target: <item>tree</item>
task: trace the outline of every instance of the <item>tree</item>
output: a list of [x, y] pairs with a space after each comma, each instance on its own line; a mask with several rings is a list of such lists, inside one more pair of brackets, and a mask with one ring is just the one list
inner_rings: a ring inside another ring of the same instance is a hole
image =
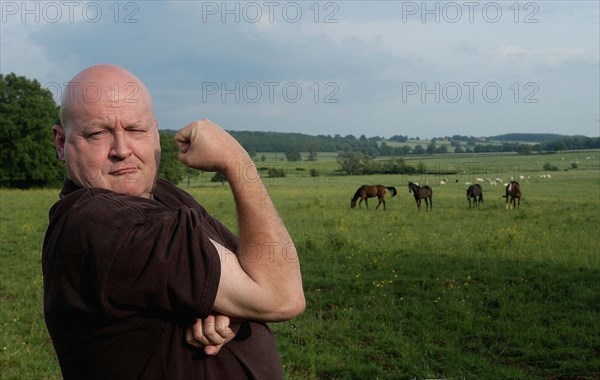
[[341, 167], [341, 170], [347, 174], [352, 175], [359, 174], [363, 172], [368, 165], [370, 161], [366, 155], [349, 150], [344, 153], [339, 153], [337, 160]]
[[52, 125], [59, 122], [59, 108], [54, 101], [50, 91], [42, 88], [37, 80], [32, 80], [12, 73], [5, 76], [0, 73], [0, 132], [2, 136], [0, 147], [0, 182], [10, 187], [24, 187], [53, 185], [59, 183], [66, 174], [63, 164], [57, 158], [52, 135]]
[[292, 145], [288, 150], [285, 155], [286, 155], [287, 161], [293, 162], [302, 160], [301, 159], [301, 155], [296, 146], [294, 145]]
[[172, 132], [168, 132], [160, 131], [161, 157], [159, 171], [159, 177], [175, 184], [177, 184], [184, 179], [186, 175], [185, 170], [185, 166], [178, 160], [179, 149], [174, 140]]
[[433, 155], [436, 151], [436, 146], [435, 139], [433, 139], [429, 145], [427, 146], [427, 150], [426, 148], [428, 154]]
[[191, 178], [196, 177], [200, 175], [200, 171], [194, 168], [186, 166], [184, 166], [184, 170], [185, 176], [187, 180], [187, 185], [189, 188]]
[[411, 150], [411, 147], [407, 145], [403, 145], [401, 148], [401, 153], [405, 155], [410, 154]]
[[446, 144], [439, 146], [435, 151], [435, 153], [443, 154], [448, 153], [448, 146]]
[[533, 148], [531, 145], [527, 144], [520, 144], [517, 150], [519, 154], [527, 155], [531, 154], [533, 152]]
[[413, 152], [415, 154], [422, 154], [426, 153], [426, 150], [420, 145], [418, 145], [414, 147]]

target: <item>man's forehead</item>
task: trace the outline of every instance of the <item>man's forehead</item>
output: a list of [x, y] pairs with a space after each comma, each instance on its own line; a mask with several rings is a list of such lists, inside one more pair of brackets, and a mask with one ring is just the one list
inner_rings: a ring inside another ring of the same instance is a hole
[[81, 103], [88, 104], [101, 103], [109, 105], [112, 103], [116, 105], [121, 103], [126, 104], [134, 104], [146, 102], [150, 100], [148, 95], [146, 89], [137, 82], [132, 80], [126, 81], [108, 81], [89, 80], [83, 81], [75, 80], [67, 83], [63, 102], [72, 103]]

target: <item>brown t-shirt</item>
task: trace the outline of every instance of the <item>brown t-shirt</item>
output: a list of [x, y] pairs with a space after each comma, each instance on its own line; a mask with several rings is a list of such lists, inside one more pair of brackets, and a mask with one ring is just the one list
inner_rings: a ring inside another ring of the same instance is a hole
[[184, 330], [197, 318], [204, 318], [211, 312], [220, 278], [220, 258], [209, 237], [235, 252], [238, 240], [225, 226], [211, 216], [188, 194], [165, 181], [158, 180], [153, 200], [111, 192], [103, 189], [81, 189], [67, 178], [59, 200], [50, 210], [50, 221], [43, 248], [44, 300], [45, 319], [65, 379], [246, 379], [282, 379], [283, 373], [275, 339], [266, 325], [251, 321], [244, 324], [234, 340], [230, 342], [214, 357], [205, 356], [203, 351], [185, 344]]

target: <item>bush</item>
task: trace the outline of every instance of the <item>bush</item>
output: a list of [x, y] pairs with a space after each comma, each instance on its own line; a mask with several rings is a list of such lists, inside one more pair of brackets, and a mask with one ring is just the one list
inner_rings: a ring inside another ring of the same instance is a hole
[[268, 172], [268, 177], [271, 178], [282, 177], [286, 177], [286, 174], [284, 169], [280, 169], [270, 168]]
[[559, 171], [559, 168], [555, 165], [548, 162], [543, 165], [543, 169], [546, 171]]

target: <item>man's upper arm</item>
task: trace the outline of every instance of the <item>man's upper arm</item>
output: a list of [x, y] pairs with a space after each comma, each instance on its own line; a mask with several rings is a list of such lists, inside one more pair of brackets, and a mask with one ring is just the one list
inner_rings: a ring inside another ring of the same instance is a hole
[[215, 241], [210, 239], [217, 250], [221, 261], [221, 277], [218, 288], [214, 306], [214, 310], [230, 316], [245, 319], [251, 319], [263, 321], [272, 321], [281, 319], [273, 316], [277, 313], [277, 305], [272, 302], [273, 298], [251, 278], [243, 269], [235, 253]]

